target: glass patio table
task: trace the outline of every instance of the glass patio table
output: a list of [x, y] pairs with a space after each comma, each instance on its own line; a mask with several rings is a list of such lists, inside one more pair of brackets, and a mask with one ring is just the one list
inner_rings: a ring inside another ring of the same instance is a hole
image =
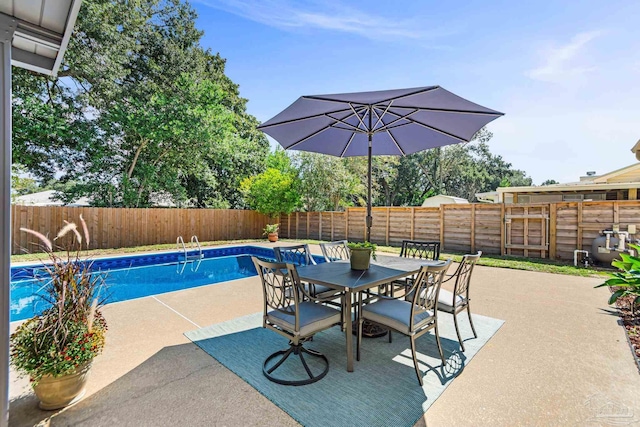
[[[372, 262], [368, 270], [351, 270], [349, 261], [342, 261], [323, 263], [301, 267], [297, 269], [300, 280], [306, 282], [323, 285], [343, 292], [344, 307], [352, 307], [353, 296], [363, 291], [410, 276], [418, 272], [422, 265], [438, 265], [444, 261], [437, 261], [390, 256], [378, 255], [377, 260]], [[347, 372], [353, 372], [353, 358], [352, 315], [347, 315], [346, 319], [345, 330], [347, 353]]]

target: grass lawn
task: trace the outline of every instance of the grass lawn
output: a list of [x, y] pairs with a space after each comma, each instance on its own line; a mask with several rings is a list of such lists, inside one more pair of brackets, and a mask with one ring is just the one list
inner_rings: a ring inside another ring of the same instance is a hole
[[[575, 267], [569, 263], [544, 259], [518, 257], [487, 254], [483, 254], [477, 264], [487, 266], [532, 271], [588, 277], [598, 276], [603, 277], [607, 276], [612, 270], [592, 267], [587, 268], [581, 267]], [[462, 253], [454, 253], [444, 252], [440, 254], [441, 259], [451, 259], [456, 262], [460, 261], [464, 254]], [[400, 247], [395, 247], [378, 245], [377, 252], [383, 252], [399, 254], [401, 249]], [[304, 242], [317, 244], [321, 241], [310, 240]]]
[[[571, 264], [545, 259], [526, 258], [509, 256], [487, 255], [483, 254], [477, 265], [533, 271], [588, 277], [589, 276], [606, 276], [609, 270], [594, 268], [575, 267]], [[117, 255], [166, 250], [176, 250], [176, 244], [166, 244], [142, 246], [127, 248], [87, 250], [87, 256], [92, 257], [108, 255]], [[14, 255], [10, 258], [12, 263], [40, 261], [48, 259], [43, 253], [27, 253], [29, 254]], [[252, 243], [265, 242], [265, 239], [248, 239], [245, 240], [201, 242], [202, 247], [214, 246], [226, 244], [241, 243]], [[400, 254], [400, 247], [378, 246], [378, 252], [382, 252]], [[441, 253], [441, 258], [446, 259], [450, 258], [454, 261], [460, 261], [463, 254], [457, 253]], [[317, 244], [321, 242], [314, 240], [305, 240], [306, 243]], [[280, 241], [286, 244], [293, 241], [285, 239]]]

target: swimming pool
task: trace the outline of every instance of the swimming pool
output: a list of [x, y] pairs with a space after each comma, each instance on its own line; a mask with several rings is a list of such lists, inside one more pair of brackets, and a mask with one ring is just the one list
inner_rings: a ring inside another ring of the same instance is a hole
[[[238, 247], [217, 248], [203, 250], [203, 259], [185, 261], [183, 252], [173, 252], [98, 259], [93, 260], [93, 269], [107, 274], [105, 291], [108, 296], [107, 302], [116, 302], [200, 286], [213, 284], [257, 275], [251, 256], [274, 260], [273, 249], [255, 246], [236, 246]], [[45, 304], [39, 296], [39, 291], [44, 283], [38, 277], [42, 272], [39, 264], [11, 268], [11, 288], [10, 321], [28, 319], [46, 308]], [[324, 257], [313, 256], [318, 263], [324, 262]]]

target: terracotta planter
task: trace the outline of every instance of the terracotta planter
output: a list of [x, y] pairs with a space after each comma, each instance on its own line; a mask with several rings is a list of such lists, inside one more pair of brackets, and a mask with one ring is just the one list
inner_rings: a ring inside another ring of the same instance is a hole
[[369, 269], [372, 250], [368, 248], [352, 248], [351, 251], [350, 261], [352, 270], [365, 270]]
[[61, 377], [44, 376], [33, 389], [40, 402], [39, 407], [44, 410], [52, 410], [62, 408], [78, 401], [84, 396], [86, 383], [91, 366], [91, 362], [87, 362], [77, 367], [75, 372]]
[[278, 241], [278, 233], [268, 233], [268, 239], [270, 242], [274, 242]]

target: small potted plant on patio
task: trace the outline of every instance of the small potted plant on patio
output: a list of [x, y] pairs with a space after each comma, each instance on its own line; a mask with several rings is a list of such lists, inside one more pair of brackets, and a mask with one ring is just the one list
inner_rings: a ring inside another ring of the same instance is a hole
[[376, 245], [370, 242], [362, 242], [358, 243], [347, 243], [351, 253], [350, 260], [351, 265], [351, 269], [356, 270], [367, 270], [370, 265], [370, 260], [373, 256], [374, 261], [376, 258]]
[[264, 235], [267, 235], [268, 239], [270, 242], [274, 242], [278, 241], [278, 234], [279, 224], [267, 224], [264, 229]]
[[42, 296], [46, 308], [39, 314], [20, 325], [10, 338], [11, 364], [20, 374], [29, 376], [35, 393], [40, 401], [40, 408], [47, 410], [62, 408], [79, 400], [84, 394], [87, 379], [94, 357], [101, 353], [105, 343], [106, 322], [100, 310], [105, 300], [99, 296], [105, 278], [103, 274], [92, 272], [92, 261], [80, 259], [83, 238], [88, 249], [89, 233], [84, 220], [80, 217], [83, 233], [82, 237], [75, 223], [67, 223], [57, 235], [54, 241], [64, 238], [71, 241], [66, 250], [66, 255], [61, 256], [57, 254], [51, 241], [41, 233], [29, 229], [21, 228], [39, 239], [49, 261], [42, 265], [43, 273], [40, 278], [44, 292]]

